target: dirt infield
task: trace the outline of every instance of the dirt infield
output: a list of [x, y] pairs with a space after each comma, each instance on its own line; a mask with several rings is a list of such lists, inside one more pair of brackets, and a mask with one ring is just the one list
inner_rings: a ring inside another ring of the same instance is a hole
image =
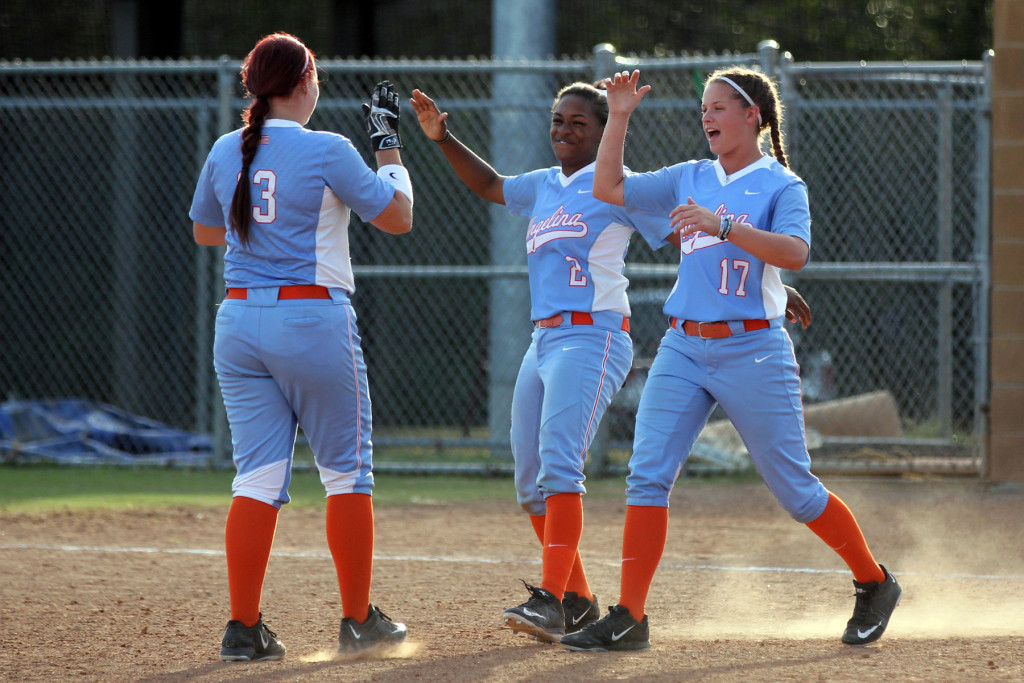
[[[340, 610], [320, 512], [284, 509], [264, 594], [264, 616], [289, 649], [284, 662], [225, 664], [216, 659], [220, 636], [228, 614], [222, 538], [226, 508], [24, 515], [0, 512], [0, 679], [7, 681], [294, 681], [349, 680], [397, 681], [644, 680], [948, 681], [1024, 679], [1024, 488], [958, 480], [830, 478], [826, 483], [854, 509], [876, 554], [901, 580], [905, 595], [883, 640], [864, 649], [845, 646], [838, 640], [853, 605], [851, 578], [837, 557], [804, 527], [788, 519], [761, 484], [683, 484], [674, 492], [668, 546], [648, 603], [653, 649], [638, 653], [574, 653], [512, 634], [500, 627], [500, 611], [525, 599], [519, 577], [539, 583], [539, 548], [526, 517], [515, 509], [514, 498], [461, 505], [379, 505], [373, 601], [409, 627], [410, 643], [391, 659], [343, 662], [332, 659]], [[624, 507], [621, 497], [589, 497], [582, 546], [590, 580], [604, 606], [618, 597], [618, 563]]]

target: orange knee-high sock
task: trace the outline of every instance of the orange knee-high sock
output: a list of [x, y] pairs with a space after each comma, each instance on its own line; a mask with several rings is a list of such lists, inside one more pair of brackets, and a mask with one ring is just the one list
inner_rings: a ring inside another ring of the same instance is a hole
[[276, 531], [279, 510], [275, 506], [238, 495], [232, 499], [225, 526], [225, 541], [231, 614], [231, 619], [240, 621], [247, 626], [252, 626], [259, 620], [262, 588]]
[[341, 597], [343, 616], [364, 622], [368, 616], [374, 540], [374, 517], [371, 495], [359, 493], [331, 495], [327, 498], [326, 521], [326, 532], [328, 544], [335, 565]]
[[828, 501], [824, 511], [818, 518], [806, 525], [842, 558], [852, 571], [857, 582], [883, 581], [885, 576], [869, 549], [862, 532], [853, 514], [843, 501], [830, 492]]
[[[578, 596], [593, 600], [593, 596], [584, 569], [580, 552], [577, 547], [575, 559], [565, 589], [566, 592], [575, 592]], [[546, 520], [546, 515], [535, 516], [531, 515], [530, 520], [535, 532], [543, 547], [544, 539], [544, 531]]]
[[565, 589], [576, 558], [583, 525], [583, 510], [581, 493], [560, 493], [547, 497], [546, 501], [547, 511], [545, 523], [542, 557], [543, 564], [541, 588], [549, 591], [560, 599], [564, 596]]
[[620, 604], [628, 608], [632, 616], [638, 620], [642, 620], [645, 614], [646, 601], [653, 578], [663, 553], [667, 538], [668, 508], [664, 507], [628, 505], [627, 509], [623, 535]]

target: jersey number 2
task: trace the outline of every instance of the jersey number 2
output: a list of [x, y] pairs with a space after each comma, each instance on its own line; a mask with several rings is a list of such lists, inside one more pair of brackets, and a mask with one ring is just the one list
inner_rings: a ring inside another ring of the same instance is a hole
[[[747, 293], [745, 286], [746, 280], [749, 273], [750, 265], [749, 261], [743, 260], [732, 260], [731, 269], [739, 271], [739, 281], [734, 294], [739, 297], [745, 297]], [[718, 290], [720, 294], [726, 295], [730, 295], [729, 282], [730, 259], [722, 259], [720, 263], [721, 275], [720, 286]]]
[[570, 276], [569, 287], [586, 287], [588, 283], [588, 280], [578, 259], [570, 256], [566, 256], [565, 259], [570, 265]]
[[276, 218], [276, 200], [274, 196], [276, 189], [276, 176], [273, 171], [267, 170], [259, 170], [254, 173], [253, 180], [253, 184], [260, 188], [260, 198], [265, 204], [266, 210], [264, 211], [259, 205], [253, 206], [252, 211], [253, 218], [257, 223], [266, 224], [274, 222]]

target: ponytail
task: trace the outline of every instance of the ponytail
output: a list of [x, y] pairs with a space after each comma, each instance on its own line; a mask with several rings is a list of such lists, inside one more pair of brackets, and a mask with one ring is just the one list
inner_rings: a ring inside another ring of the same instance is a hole
[[242, 245], [248, 245], [250, 237], [250, 223], [253, 211], [251, 193], [250, 169], [259, 147], [264, 124], [270, 114], [270, 97], [287, 97], [312, 74], [315, 79], [314, 55], [299, 39], [286, 33], [275, 33], [260, 40], [242, 63], [241, 73], [246, 92], [252, 100], [242, 115], [244, 126], [241, 133], [242, 168], [238, 178], [229, 213], [229, 228], [234, 231]]
[[263, 96], [257, 96], [242, 115], [246, 124], [241, 134], [242, 167], [233, 196], [229, 215], [231, 229], [235, 231], [242, 245], [248, 245], [251, 213], [251, 194], [250, 168], [259, 144], [264, 122], [269, 112], [269, 100]]

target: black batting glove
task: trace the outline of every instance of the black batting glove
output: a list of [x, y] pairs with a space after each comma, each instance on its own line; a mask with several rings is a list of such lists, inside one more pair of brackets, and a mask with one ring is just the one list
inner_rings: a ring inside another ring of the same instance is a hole
[[399, 149], [403, 146], [398, 133], [400, 117], [400, 107], [399, 98], [393, 85], [386, 80], [377, 84], [372, 92], [371, 104], [362, 103], [362, 110], [365, 126], [370, 138], [374, 152], [392, 149]]

